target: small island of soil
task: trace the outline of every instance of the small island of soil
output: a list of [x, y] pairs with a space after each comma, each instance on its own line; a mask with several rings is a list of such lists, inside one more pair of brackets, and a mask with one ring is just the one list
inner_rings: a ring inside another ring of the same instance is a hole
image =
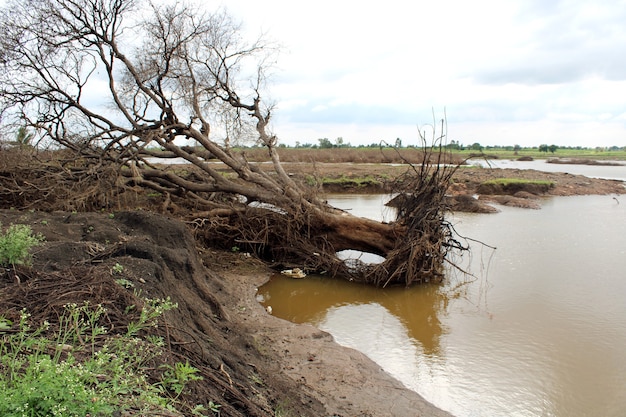
[[624, 166], [624, 163], [615, 161], [606, 161], [593, 159], [581, 158], [550, 158], [545, 162], [555, 164], [567, 164], [584, 165], [607, 166]]
[[[461, 167], [454, 173], [449, 190], [448, 205], [452, 211], [458, 211], [484, 213], [493, 213], [499, 211], [494, 205], [503, 205], [534, 209], [540, 209], [542, 197], [586, 195], [620, 195], [626, 193], [626, 187], [624, 181], [593, 178], [566, 173], [556, 173], [525, 169], [481, 168], [477, 167]], [[383, 193], [390, 192], [389, 185], [392, 179], [406, 172], [407, 165], [326, 163], [309, 164], [285, 163], [286, 169], [294, 177], [302, 179], [313, 176], [332, 179], [343, 178], [347, 180], [340, 184], [332, 181], [321, 189], [326, 193]], [[526, 186], [522, 186], [509, 192], [501, 194], [495, 189], [483, 186], [486, 182], [505, 178], [512, 179], [527, 180], [531, 182]], [[537, 186], [534, 181], [549, 182], [552, 186]], [[369, 178], [366, 184], [357, 180], [365, 177]]]
[[[488, 213], [494, 208], [491, 204], [537, 209], [541, 209], [541, 198], [548, 196], [603, 195], [618, 195], [626, 193], [626, 187], [623, 181], [592, 178], [566, 173], [554, 173], [532, 170], [511, 169], [461, 168], [455, 173], [450, 189], [451, 199], [458, 199], [465, 195], [465, 205], [461, 206], [450, 205], [452, 210]], [[493, 184], [494, 180], [507, 179], [525, 180], [529, 182], [520, 181], [515, 187], [499, 187]], [[468, 196], [476, 196], [475, 201], [466, 200]]]

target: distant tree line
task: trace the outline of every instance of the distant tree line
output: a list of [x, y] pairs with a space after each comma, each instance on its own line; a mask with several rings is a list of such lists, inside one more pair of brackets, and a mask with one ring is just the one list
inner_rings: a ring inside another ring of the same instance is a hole
[[553, 154], [555, 153], [558, 148], [556, 145], [551, 145], [541, 144], [543, 145], [539, 145], [538, 150], [541, 152], [545, 152], [545, 153], [549, 152]]
[[[489, 151], [511, 151], [517, 153], [525, 149], [554, 154], [560, 149], [565, 150], [593, 150], [597, 152], [610, 151], [626, 151], [626, 146], [597, 147], [565, 146], [542, 144], [538, 146], [524, 147], [518, 144], [512, 145], [488, 145], [484, 146], [477, 142], [466, 145], [457, 140], [452, 140], [444, 145], [444, 149], [456, 151], [474, 151], [478, 152]], [[286, 144], [281, 144], [280, 147], [287, 148], [319, 149], [340, 148], [376, 148], [385, 147], [408, 148], [414, 148], [417, 146], [409, 145], [404, 146], [401, 139], [397, 138], [394, 143], [389, 143], [385, 141], [374, 142], [369, 144], [352, 145], [348, 142], [347, 144], [342, 137], [337, 137], [334, 142], [327, 138], [319, 138], [317, 143], [295, 141], [295, 146], [291, 146]]]
[[[477, 142], [467, 145], [462, 144], [460, 141], [452, 140], [443, 147], [448, 150], [463, 151], [496, 151], [500, 150], [507, 151], [512, 151], [516, 154], [523, 149], [537, 150], [540, 152], [555, 154], [558, 149], [567, 150], [592, 150], [596, 152], [613, 152], [626, 151], [626, 146], [595, 147], [569, 146], [562, 146], [542, 144], [538, 146], [528, 147], [523, 147], [518, 144], [512, 145], [491, 145], [483, 146]], [[388, 147], [403, 148], [403, 143], [401, 138], [397, 138], [393, 144], [384, 141], [374, 142], [367, 145], [362, 144], [354, 146], [344, 141], [343, 137], [337, 137], [334, 142], [327, 138], [319, 138], [317, 143], [312, 143], [296, 141], [294, 146], [282, 143], [277, 147], [282, 148], [313, 149], [352, 148], [375, 148]], [[35, 135], [31, 130], [23, 126], [17, 129], [13, 134], [13, 138], [9, 138], [0, 136], [0, 142], [10, 146], [26, 147], [31, 146], [38, 146], [34, 143]], [[409, 145], [405, 148], [414, 148], [417, 146]], [[257, 147], [256, 144], [249, 147]], [[241, 146], [245, 148], [249, 146]]]

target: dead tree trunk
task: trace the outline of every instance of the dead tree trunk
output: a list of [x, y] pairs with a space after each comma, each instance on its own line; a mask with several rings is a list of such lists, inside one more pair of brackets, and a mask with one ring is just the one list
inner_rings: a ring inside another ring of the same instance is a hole
[[[71, 198], [70, 204], [82, 201], [89, 208], [89, 198], [100, 198], [102, 186], [115, 198], [128, 189], [148, 189], [163, 196], [163, 209], [185, 208], [197, 230], [209, 242], [233, 242], [250, 247], [257, 254], [278, 264], [298, 264], [312, 271], [323, 271], [381, 285], [398, 282], [408, 284], [438, 275], [450, 240], [442, 215], [442, 198], [449, 180], [448, 173], [429, 168], [426, 158], [422, 167], [411, 166], [414, 179], [404, 179], [411, 196], [393, 225], [357, 218], [327, 205], [316, 193], [297, 183], [283, 170], [277, 150], [277, 138], [269, 131], [272, 109], [261, 100], [267, 60], [274, 48], [261, 40], [245, 45], [240, 40], [237, 26], [223, 11], [210, 14], [182, 5], [141, 7], [143, 3], [126, 0], [99, 2], [84, 0], [13, 0], [4, 8], [0, 29], [1, 62], [0, 93], [4, 121], [36, 128], [42, 141], [71, 153], [62, 161], [45, 167], [45, 172], [75, 186], [69, 190], [82, 193], [80, 199]], [[383, 255], [387, 260], [379, 266], [347, 266], [334, 255], [341, 249], [356, 249]], [[248, 161], [244, 152], [236, 152], [232, 146], [249, 138], [267, 150], [272, 169]], [[155, 160], [179, 157], [191, 168], [162, 166]], [[105, 102], [97, 103], [83, 98], [96, 89]], [[257, 68], [254, 73], [242, 74], [242, 68]]]

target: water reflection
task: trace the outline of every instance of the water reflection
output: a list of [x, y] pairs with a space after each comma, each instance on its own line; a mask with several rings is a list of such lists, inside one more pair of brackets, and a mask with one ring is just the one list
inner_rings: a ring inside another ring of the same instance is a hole
[[[390, 340], [401, 338], [404, 344], [415, 345], [426, 355], [440, 355], [440, 339], [445, 330], [439, 317], [447, 311], [448, 295], [435, 285], [416, 286], [411, 288], [397, 287], [379, 289], [366, 285], [314, 276], [309, 276], [305, 279], [291, 279], [277, 274], [265, 285], [259, 289], [258, 299], [265, 306], [271, 306], [274, 315], [297, 323], [311, 323], [322, 329], [333, 328], [333, 334], [340, 343], [352, 345], [353, 339], [360, 339], [361, 335], [355, 331], [355, 318], [359, 319], [359, 326], [364, 325], [369, 331], [369, 338], [373, 339], [382, 334], [387, 335], [380, 340]], [[343, 336], [335, 334], [335, 330], [343, 327], [346, 331]], [[345, 325], [341, 325], [344, 317], [348, 318]], [[396, 348], [401, 345], [393, 344]]]

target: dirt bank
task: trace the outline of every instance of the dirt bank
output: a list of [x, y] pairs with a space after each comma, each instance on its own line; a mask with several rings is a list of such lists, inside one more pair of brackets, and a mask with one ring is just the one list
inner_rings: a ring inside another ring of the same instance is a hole
[[458, 185], [462, 185], [470, 192], [477, 192], [479, 185], [490, 180], [501, 178], [514, 178], [527, 180], [544, 181], [551, 181], [555, 186], [545, 190], [545, 195], [552, 196], [597, 195], [622, 194], [626, 193], [626, 188], [623, 181], [600, 179], [565, 173], [556, 173], [539, 171], [535, 170], [517, 169], [461, 168], [454, 175], [454, 182]]
[[[626, 187], [623, 181], [599, 179], [566, 173], [553, 173], [534, 170], [468, 167], [461, 167], [455, 172], [450, 189], [451, 196], [450, 205], [453, 210], [489, 213], [499, 211], [484, 203], [505, 205], [536, 209], [541, 208], [541, 198], [547, 196], [599, 195], [626, 194]], [[304, 179], [314, 177], [320, 181], [324, 178], [334, 180], [342, 178], [342, 182], [331, 181], [323, 186], [323, 191], [327, 193], [383, 193], [389, 191], [388, 185], [390, 181], [410, 169], [406, 165], [394, 164], [356, 164], [334, 163], [300, 164], [285, 163], [286, 169], [294, 177]], [[487, 187], [480, 187], [487, 181], [502, 178], [552, 182], [552, 187], [542, 187], [530, 184], [518, 194], [513, 195], [486, 193]], [[477, 196], [480, 202], [466, 198], [468, 196]]]
[[[5, 270], [0, 272], [0, 313], [10, 318], [26, 306], [39, 319], [54, 314], [66, 303], [86, 301], [105, 304], [110, 313], [111, 332], [116, 330], [115, 312], [122, 312], [136, 290], [147, 297], [171, 297], [180, 307], [167, 313], [166, 334], [172, 357], [188, 361], [200, 370], [204, 380], [194, 384], [186, 400], [191, 404], [206, 404], [210, 401], [221, 405], [221, 416], [450, 416], [431, 405], [417, 394], [405, 388], [359, 352], [336, 345], [330, 335], [311, 326], [293, 324], [269, 315], [255, 300], [256, 288], [268, 279], [271, 272], [262, 265], [240, 254], [224, 253], [197, 248], [188, 227], [179, 221], [143, 211], [108, 213], [79, 213], [6, 210], [0, 212], [1, 224], [27, 224], [46, 237], [45, 243], [34, 251], [33, 270], [19, 272], [20, 278]], [[114, 281], [122, 279], [133, 284], [133, 289], [125, 289]], [[122, 272], [111, 273], [116, 264], [122, 265]]]
[[[513, 178], [552, 181], [555, 186], [548, 191], [547, 195], [561, 196], [603, 194], [625, 194], [626, 190], [622, 181], [599, 179], [566, 173], [556, 173], [524, 169], [481, 168], [477, 167], [460, 167], [453, 176], [453, 184], [462, 185], [469, 192], [475, 192], [479, 185], [486, 181], [499, 178]], [[314, 164], [284, 163], [287, 172], [296, 177], [303, 177], [307, 175], [320, 178], [362, 178], [369, 177], [382, 185], [408, 170], [407, 166], [398, 164], [374, 164], [318, 163]], [[354, 192], [380, 191], [376, 186], [368, 189], [366, 185], [362, 189], [356, 188]], [[333, 187], [328, 187], [329, 191], [334, 191]]]

